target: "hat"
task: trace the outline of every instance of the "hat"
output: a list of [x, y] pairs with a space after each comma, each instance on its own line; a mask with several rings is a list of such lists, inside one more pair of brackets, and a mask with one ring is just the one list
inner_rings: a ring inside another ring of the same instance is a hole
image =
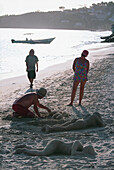
[[37, 96], [38, 95], [42, 97], [44, 97], [46, 95], [47, 91], [45, 88], [39, 88], [41, 89], [36, 89]]
[[82, 53], [86, 58], [89, 53], [87, 50], [86, 50], [85, 49]]

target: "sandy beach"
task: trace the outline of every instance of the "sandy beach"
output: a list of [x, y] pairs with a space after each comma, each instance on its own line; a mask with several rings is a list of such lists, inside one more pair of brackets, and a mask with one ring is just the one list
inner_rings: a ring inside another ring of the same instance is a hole
[[[53, 120], [48, 118], [42, 119], [43, 120], [36, 118], [32, 119], [28, 118], [24, 119], [12, 118], [11, 116], [13, 112], [11, 106], [14, 100], [19, 97], [22, 96], [29, 87], [29, 83], [26, 76], [19, 77], [0, 81], [0, 92], [1, 96], [0, 101], [0, 170], [18, 169], [30, 170], [32, 169], [36, 170], [43, 169], [53, 170], [74, 169], [78, 170], [87, 169], [97, 169], [95, 170], [114, 169], [114, 163], [114, 121], [113, 119], [114, 115], [114, 63], [114, 48], [112, 43], [110, 47], [102, 49], [90, 49], [90, 62], [91, 60], [91, 56], [94, 56], [94, 63], [90, 63], [90, 70], [88, 76], [88, 80], [86, 84], [85, 89], [84, 97], [82, 101], [82, 106], [78, 106], [79, 90], [78, 88], [73, 108], [66, 105], [70, 102], [71, 91], [73, 83], [73, 76], [72, 65], [73, 61], [69, 61], [49, 68], [38, 73], [37, 78], [34, 84], [34, 88], [46, 87], [47, 91], [47, 96], [43, 99], [40, 102], [50, 108], [54, 114], [56, 113], [60, 113], [62, 118]], [[48, 157], [28, 156], [24, 154], [15, 154], [15, 147], [19, 144], [26, 144], [34, 147], [35, 148], [44, 147], [51, 139], [59, 139], [66, 142], [70, 142], [75, 140], [79, 140], [83, 144], [91, 144], [94, 148], [97, 153], [96, 157], [88, 156], [89, 155], [81, 156], [53, 155]], [[42, 126], [46, 124], [52, 124], [61, 123], [67, 120], [76, 118], [77, 119], [82, 118], [88, 114], [92, 114], [96, 111], [100, 113], [104, 122], [105, 126], [98, 128], [92, 128], [74, 131], [70, 131], [49, 133], [45, 133], [41, 131]], [[45, 110], [39, 109], [40, 113], [45, 116], [49, 114]], [[97, 59], [99, 55], [99, 60]]]

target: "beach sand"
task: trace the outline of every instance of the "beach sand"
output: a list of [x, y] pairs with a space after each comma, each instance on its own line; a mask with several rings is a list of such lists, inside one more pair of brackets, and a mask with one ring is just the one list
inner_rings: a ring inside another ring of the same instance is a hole
[[[28, 170], [33, 169], [37, 170], [42, 169], [54, 170], [73, 169], [94, 169], [98, 170], [105, 169], [114, 169], [114, 131], [113, 127], [114, 107], [114, 64], [114, 49], [111, 44], [110, 48], [100, 49], [94, 49], [90, 51], [90, 55], [93, 55], [96, 60], [91, 65], [88, 77], [88, 82], [86, 83], [84, 97], [82, 102], [82, 106], [78, 106], [79, 90], [78, 88], [77, 92], [73, 107], [68, 107], [67, 105], [70, 101], [71, 92], [73, 81], [72, 61], [67, 62], [59, 65], [54, 66], [48, 69], [38, 73], [37, 79], [35, 81], [34, 87], [36, 88], [45, 87], [48, 92], [46, 97], [39, 102], [47, 106], [51, 109], [53, 113], [60, 113], [64, 119], [56, 120], [49, 119], [21, 119], [11, 118], [12, 112], [11, 106], [14, 100], [24, 94], [29, 87], [28, 81], [25, 76], [1, 81], [0, 86], [0, 92], [1, 94], [0, 103], [0, 168], [1, 170], [12, 169], [26, 169]], [[89, 155], [81, 156], [53, 155], [48, 157], [28, 156], [24, 154], [20, 154], [18, 155], [14, 154], [15, 150], [14, 147], [20, 144], [25, 144], [35, 147], [33, 148], [44, 147], [51, 139], [59, 139], [68, 142], [78, 140], [82, 142], [82, 144], [91, 144], [94, 148], [97, 153], [96, 157], [88, 156]], [[86, 115], [94, 113], [96, 111], [100, 113], [105, 124], [105, 126], [100, 128], [93, 128], [74, 131], [67, 131], [63, 132], [45, 133], [41, 131], [42, 126], [46, 124], [52, 124], [61, 123], [67, 120], [75, 118], [77, 119], [82, 118]], [[39, 109], [40, 113], [43, 115], [49, 115], [45, 110]], [[98, 56], [100, 58], [98, 61]]]

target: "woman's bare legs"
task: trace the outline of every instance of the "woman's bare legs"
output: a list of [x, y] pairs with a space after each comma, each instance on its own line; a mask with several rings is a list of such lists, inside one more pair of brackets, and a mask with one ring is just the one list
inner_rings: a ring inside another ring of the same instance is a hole
[[79, 105], [81, 105], [81, 103], [84, 93], [84, 89], [86, 82], [86, 81], [82, 82], [81, 82], [80, 86], [80, 90], [79, 101]]
[[75, 81], [74, 80], [73, 85], [71, 96], [71, 101], [69, 105], [68, 103], [68, 106], [72, 106], [73, 104], [73, 103], [77, 89], [78, 85], [79, 85], [79, 81]]

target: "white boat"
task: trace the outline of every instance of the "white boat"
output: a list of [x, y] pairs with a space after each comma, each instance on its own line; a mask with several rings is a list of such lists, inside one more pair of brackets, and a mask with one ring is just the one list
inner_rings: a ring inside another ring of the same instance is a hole
[[17, 40], [11, 39], [11, 42], [14, 43], [22, 43], [35, 44], [50, 44], [55, 38], [56, 37], [52, 38], [44, 39], [34, 40], [30, 39], [29, 41], [26, 37], [26, 40]]

